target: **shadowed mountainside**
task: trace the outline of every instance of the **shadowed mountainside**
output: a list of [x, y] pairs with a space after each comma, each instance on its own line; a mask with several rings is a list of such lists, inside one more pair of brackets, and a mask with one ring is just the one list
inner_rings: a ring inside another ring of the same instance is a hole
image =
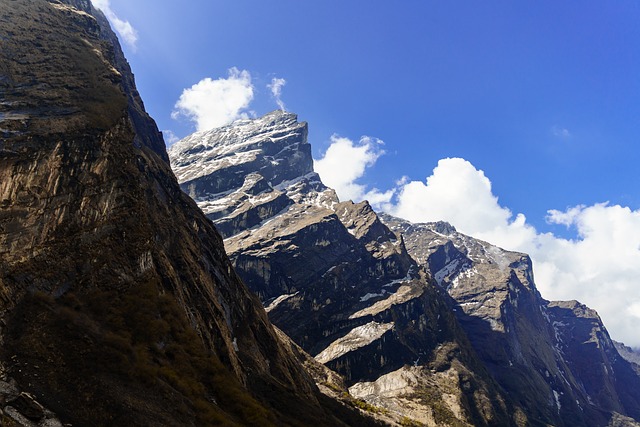
[[51, 409], [62, 422], [84, 425], [307, 425], [311, 422], [327, 426], [371, 422], [321, 395], [297, 357], [273, 329], [258, 299], [241, 282], [227, 258], [220, 236], [192, 200], [181, 191], [168, 164], [163, 139], [152, 119], [145, 112], [128, 65], [104, 16], [85, 0], [0, 0], [0, 341], [0, 423], [57, 425]]

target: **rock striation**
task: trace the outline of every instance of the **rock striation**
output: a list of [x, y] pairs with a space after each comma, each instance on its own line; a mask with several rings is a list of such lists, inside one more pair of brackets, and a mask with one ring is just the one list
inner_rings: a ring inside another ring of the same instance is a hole
[[325, 186], [313, 170], [310, 147], [306, 139], [308, 124], [299, 122], [294, 114], [276, 111], [254, 120], [243, 120], [222, 128], [195, 134], [179, 142], [169, 150], [169, 157], [183, 190], [192, 196], [225, 238], [225, 246], [238, 273], [263, 302], [271, 320], [315, 359], [341, 374], [353, 397], [365, 401], [372, 411], [383, 412], [396, 422], [419, 422], [432, 425], [454, 422], [464, 425], [508, 424], [509, 407], [484, 369], [437, 287], [408, 254], [402, 241], [383, 224], [368, 203], [340, 202], [333, 191]]
[[544, 424], [561, 425], [605, 425], [622, 414], [639, 420], [640, 383], [630, 364], [620, 356], [597, 313], [576, 301], [548, 302], [541, 297], [534, 283], [531, 260], [527, 255], [508, 251], [459, 233], [447, 223], [414, 224], [383, 214], [382, 221], [404, 238], [407, 249], [418, 263], [427, 267], [439, 285], [452, 298], [454, 310], [459, 321], [485, 365], [504, 390], [530, 417]]
[[258, 299], [244, 286], [225, 254], [222, 238], [193, 201], [181, 190], [171, 170], [161, 133], [146, 112], [135, 87], [133, 76], [106, 18], [86, 0], [0, 0], [0, 425], [166, 425], [303, 425], [312, 422], [319, 425], [372, 424], [369, 420], [320, 394], [298, 357], [275, 331]]
[[[376, 214], [366, 202], [340, 201], [313, 170], [306, 123], [300, 123], [294, 114], [276, 111], [257, 119], [247, 120], [185, 138], [169, 149], [169, 157], [182, 189], [190, 195], [223, 235], [225, 247], [238, 273], [263, 302], [271, 320], [317, 361], [342, 375], [352, 397], [364, 401], [370, 410], [385, 414], [392, 424], [556, 426], [635, 425], [640, 386], [631, 365], [620, 357], [596, 313], [576, 302], [545, 302], [535, 287], [529, 256], [508, 251], [459, 233], [448, 223], [414, 224], [389, 216]], [[332, 375], [324, 374], [318, 382], [326, 388]]]

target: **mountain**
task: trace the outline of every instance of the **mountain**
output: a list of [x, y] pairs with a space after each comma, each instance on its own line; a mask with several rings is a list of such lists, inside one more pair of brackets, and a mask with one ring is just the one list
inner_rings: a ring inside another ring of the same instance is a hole
[[367, 203], [339, 202], [334, 191], [324, 186], [313, 169], [310, 146], [307, 141], [307, 124], [298, 122], [294, 114], [276, 111], [254, 120], [244, 120], [225, 127], [195, 134], [175, 144], [169, 151], [172, 166], [183, 189], [193, 197], [225, 238], [225, 246], [237, 271], [250, 288], [261, 298], [272, 321], [318, 361], [343, 375], [352, 395], [372, 405], [371, 410], [390, 412], [399, 420], [405, 417], [431, 425], [452, 420], [468, 425], [484, 425], [503, 422], [508, 419], [506, 403], [484, 371], [438, 290], [408, 254], [402, 241], [383, 225]]
[[373, 425], [373, 421], [321, 394], [302, 364], [303, 355], [271, 324], [259, 300], [244, 285], [227, 258], [220, 235], [194, 202], [181, 190], [171, 170], [161, 133], [144, 109], [130, 69], [104, 15], [93, 8], [88, 0], [0, 0], [0, 343], [0, 425], [9, 425], [199, 425]]
[[447, 223], [414, 224], [384, 214], [381, 219], [395, 232], [403, 236], [408, 251], [420, 265], [426, 266], [438, 283], [453, 299], [455, 313], [485, 365], [505, 391], [535, 419], [543, 424], [564, 425], [606, 425], [615, 413], [640, 419], [640, 382], [631, 365], [621, 357], [597, 313], [576, 301], [550, 302], [543, 299], [535, 287], [531, 260], [527, 255], [508, 251], [459, 233]]
[[314, 171], [306, 124], [299, 122], [294, 114], [276, 111], [256, 119], [239, 121], [227, 126], [191, 135], [169, 149], [170, 161], [183, 190], [190, 194], [223, 235], [226, 249], [238, 274], [261, 299], [272, 321], [318, 361], [342, 375], [351, 395], [366, 402], [372, 411], [383, 412], [400, 424], [453, 425], [531, 425], [584, 426], [631, 422], [627, 416], [637, 418], [640, 387], [636, 375], [629, 374], [629, 364], [619, 356], [597, 314], [576, 302], [549, 302], [542, 299], [534, 284], [530, 257], [510, 252], [461, 234], [447, 223], [415, 224], [374, 212], [367, 203], [340, 202], [334, 191], [326, 187]]
[[631, 363], [635, 363], [635, 364], [640, 366], [640, 350], [632, 348], [627, 346], [622, 343], [617, 342], [613, 341], [615, 346], [621, 356]]

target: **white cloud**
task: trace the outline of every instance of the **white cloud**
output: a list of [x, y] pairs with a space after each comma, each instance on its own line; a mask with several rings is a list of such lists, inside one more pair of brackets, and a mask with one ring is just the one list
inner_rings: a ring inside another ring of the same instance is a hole
[[640, 347], [640, 337], [637, 333], [637, 324], [640, 314], [640, 211], [604, 203], [589, 206], [581, 205], [561, 210], [548, 210], [547, 223], [575, 227], [578, 239], [570, 240], [537, 231], [521, 213], [515, 214], [500, 204], [498, 198], [493, 194], [491, 182], [483, 172], [464, 159], [450, 158], [440, 160], [426, 181], [413, 181], [403, 176], [390, 191], [383, 192], [377, 189], [368, 190], [367, 186], [358, 182], [383, 153], [381, 141], [365, 136], [357, 143], [345, 138], [334, 135], [324, 157], [315, 162], [315, 168], [325, 184], [335, 189], [341, 200], [351, 199], [357, 201], [368, 199], [376, 208], [414, 222], [448, 221], [461, 232], [510, 250], [528, 253], [532, 257], [537, 286], [544, 298], [551, 300], [577, 300], [598, 311], [613, 338], [635, 347]]
[[548, 210], [547, 222], [576, 228], [579, 238], [574, 240], [559, 238], [550, 233], [541, 233], [528, 223], [522, 214], [515, 215], [508, 209], [500, 205], [492, 192], [490, 180], [465, 159], [442, 159], [426, 182], [404, 180], [397, 191], [395, 203], [387, 206], [388, 212], [415, 222], [447, 220], [462, 232], [505, 248], [530, 254], [533, 260], [537, 286], [545, 298], [552, 300], [578, 300], [597, 310], [614, 338], [633, 346], [640, 346], [640, 337], [637, 333], [637, 324], [640, 314], [640, 210], [634, 211], [626, 207], [611, 206], [606, 203], [568, 208], [564, 211]]
[[105, 15], [120, 37], [131, 49], [135, 51], [137, 47], [138, 34], [134, 27], [127, 21], [120, 19], [111, 8], [110, 0], [91, 0], [94, 7], [100, 9]]
[[510, 250], [528, 253], [532, 257], [537, 286], [544, 298], [551, 300], [577, 300], [598, 311], [613, 338], [635, 347], [640, 347], [640, 337], [637, 333], [637, 323], [640, 316], [640, 210], [604, 203], [571, 207], [564, 210], [548, 210], [547, 222], [576, 228], [578, 238], [570, 240], [537, 231], [521, 213], [515, 214], [500, 204], [493, 192], [490, 180], [469, 162], [460, 158], [441, 159], [426, 181], [412, 181], [403, 176], [390, 191], [368, 190], [367, 186], [358, 182], [383, 153], [381, 141], [365, 136], [357, 143], [345, 138], [334, 135], [323, 158], [315, 162], [315, 168], [326, 185], [335, 188], [341, 200], [351, 199], [355, 201], [367, 199], [377, 208], [414, 222], [448, 221], [461, 232]]
[[364, 176], [366, 168], [374, 165], [377, 160], [385, 152], [381, 148], [384, 142], [375, 138], [364, 136], [356, 143], [346, 138], [334, 134], [331, 138], [331, 144], [321, 159], [314, 161], [314, 169], [319, 174], [326, 185], [336, 190], [340, 200], [352, 200], [358, 202], [367, 199], [373, 207], [381, 208], [388, 204], [394, 194], [393, 190], [382, 192], [376, 189], [367, 190], [366, 186], [355, 182]]
[[497, 198], [491, 193], [491, 183], [482, 170], [477, 170], [472, 164], [462, 158], [447, 158], [439, 161], [431, 176], [427, 178], [426, 183], [419, 181], [406, 182], [400, 189], [397, 204], [394, 210], [394, 214], [412, 221], [435, 221], [447, 218], [454, 226], [459, 227], [466, 233], [473, 234], [489, 231], [494, 228], [496, 224], [506, 224], [511, 215], [510, 211], [499, 206]]
[[169, 147], [178, 142], [180, 138], [172, 131], [170, 130], [164, 130], [162, 131], [166, 146]]
[[565, 225], [571, 217], [569, 225], [577, 227], [579, 238], [575, 240], [568, 240], [552, 237], [543, 239], [532, 256], [536, 264], [537, 283], [543, 295], [553, 299], [577, 299], [598, 311], [614, 338], [633, 346], [640, 346], [640, 337], [637, 333], [637, 323], [640, 316], [640, 247], [640, 210], [634, 211], [626, 207], [602, 203], [587, 207], [583, 206], [567, 209], [561, 217]]
[[582, 212], [586, 207], [585, 205], [580, 205], [567, 209], [566, 211], [550, 210], [547, 213], [546, 219], [547, 223], [552, 224], [557, 224], [566, 226], [568, 228], [573, 224]]
[[273, 77], [271, 83], [266, 86], [271, 90], [271, 93], [281, 111], [286, 111], [285, 104], [281, 99], [282, 89], [285, 84], [286, 86], [286, 80], [283, 78], [277, 78]]
[[216, 79], [206, 78], [191, 87], [184, 90], [176, 104], [172, 116], [175, 120], [182, 115], [195, 123], [198, 131], [207, 130], [227, 124], [239, 119], [249, 117], [248, 107], [254, 97], [254, 90], [249, 72], [235, 67], [228, 70], [228, 77]]

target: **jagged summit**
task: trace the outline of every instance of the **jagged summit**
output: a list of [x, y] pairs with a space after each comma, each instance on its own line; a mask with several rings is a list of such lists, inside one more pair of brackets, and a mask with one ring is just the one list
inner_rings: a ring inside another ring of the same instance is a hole
[[306, 122], [298, 122], [297, 115], [277, 110], [259, 118], [240, 120], [226, 126], [193, 134], [176, 143], [169, 151], [170, 161], [182, 188], [193, 198], [208, 217], [213, 220], [221, 233], [226, 237], [256, 225], [279, 212], [297, 203], [307, 203], [319, 206], [329, 207], [339, 202], [335, 192], [324, 186], [314, 171], [310, 145], [307, 141], [308, 126]]
[[[575, 302], [545, 302], [535, 286], [530, 257], [466, 236], [444, 221], [416, 224], [373, 211], [368, 203], [339, 202], [332, 190], [325, 187], [311, 168], [305, 123], [298, 123], [294, 115], [272, 114], [263, 117], [191, 136], [172, 149], [170, 155], [184, 191], [190, 193], [225, 238], [225, 247], [241, 277], [262, 300], [272, 321], [318, 361], [343, 375], [351, 395], [426, 425], [513, 425], [602, 426], [625, 415], [640, 418], [640, 379], [632, 367], [619, 356], [596, 313]], [[291, 160], [309, 159], [305, 167], [289, 167]], [[602, 372], [590, 373], [591, 366], [604, 366]]]
[[[169, 153], [173, 169], [179, 181], [189, 188], [189, 194], [194, 198], [206, 196], [226, 191], [243, 183], [244, 177], [250, 173], [258, 173], [273, 186], [279, 185], [284, 181], [297, 178], [313, 172], [313, 162], [311, 154], [311, 148], [306, 139], [308, 130], [306, 122], [298, 122], [297, 115], [277, 110], [259, 118], [239, 120], [229, 125], [206, 131], [198, 132], [183, 139], [170, 148]], [[221, 177], [215, 173], [223, 170], [225, 176]]]

